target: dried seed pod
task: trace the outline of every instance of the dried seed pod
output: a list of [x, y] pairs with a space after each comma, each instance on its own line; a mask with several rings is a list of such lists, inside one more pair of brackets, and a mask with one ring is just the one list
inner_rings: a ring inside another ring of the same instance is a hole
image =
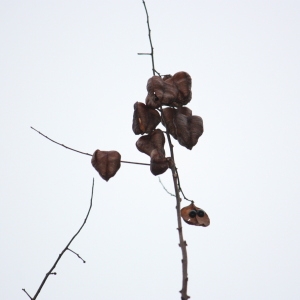
[[197, 207], [192, 203], [190, 205], [182, 208], [181, 211], [181, 216], [185, 222], [191, 225], [200, 226], [206, 227], [210, 225], [210, 220], [208, 216], [205, 211]]
[[168, 75], [163, 78], [158, 76], [154, 76], [149, 79], [147, 84], [147, 88], [148, 94], [146, 98], [146, 105], [153, 108], [157, 108], [163, 105], [174, 106], [179, 106], [185, 105], [190, 101], [192, 96], [191, 87], [191, 78], [189, 74], [185, 72], [178, 72], [172, 76]]
[[203, 121], [201, 117], [192, 115], [192, 111], [186, 107], [181, 107], [177, 109], [168, 107], [168, 108], [163, 109], [163, 114], [162, 123], [168, 130], [171, 135], [176, 139], [177, 139], [180, 144], [190, 150], [197, 144], [199, 138], [203, 133]]
[[153, 149], [150, 156], [151, 158], [150, 165], [150, 169], [153, 175], [159, 175], [163, 173], [169, 168], [169, 164], [167, 159], [164, 154], [164, 153], [157, 149]]
[[121, 155], [116, 151], [106, 151], [96, 150], [93, 155], [92, 158], [91, 162], [93, 166], [97, 171], [102, 178], [107, 181], [116, 174], [116, 173], [119, 169], [121, 164]]
[[177, 88], [178, 90], [178, 94], [177, 99], [178, 105], [185, 105], [191, 101], [192, 95], [191, 88], [192, 80], [189, 74], [185, 72], [179, 72], [175, 74], [171, 78], [167, 79], [166, 82], [171, 81], [172, 81]]
[[134, 103], [134, 108], [133, 121], [132, 128], [134, 133], [137, 134], [151, 133], [156, 127], [160, 122], [161, 120], [160, 114], [155, 109], [148, 107], [143, 103], [139, 102]]
[[165, 142], [165, 138], [163, 132], [159, 129], [155, 129], [155, 130], [148, 135], [147, 135], [140, 137], [136, 143], [136, 146], [138, 150], [150, 156], [151, 156], [151, 152], [155, 149], [159, 150], [164, 155], [165, 155], [164, 146]]
[[167, 128], [169, 133], [176, 139], [177, 139], [177, 127], [175, 123], [174, 124], [174, 119], [177, 112], [177, 110], [173, 108], [169, 107], [162, 109], [162, 124]]

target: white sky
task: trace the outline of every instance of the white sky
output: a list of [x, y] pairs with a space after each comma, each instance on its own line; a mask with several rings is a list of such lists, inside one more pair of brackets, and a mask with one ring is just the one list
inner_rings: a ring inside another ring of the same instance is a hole
[[[136, 55], [149, 50], [145, 12], [141, 1], [30, 1], [0, 0], [0, 121], [1, 156], [2, 160], [0, 194], [1, 200], [0, 299], [29, 299], [21, 289], [25, 288], [33, 296], [45, 275], [69, 240], [81, 225], [88, 209], [93, 176], [95, 180], [94, 203], [88, 223], [70, 247], [86, 260], [84, 265], [73, 253], [66, 253], [56, 269], [57, 275], [49, 278], [38, 299], [93, 299], [130, 300], [180, 299], [181, 277], [181, 255], [176, 227], [175, 199], [167, 194], [147, 167], [122, 164], [118, 174], [107, 183], [100, 178], [91, 165], [89, 157], [69, 151], [50, 142], [31, 130], [30, 125], [54, 139], [76, 149], [92, 153], [95, 149], [120, 151], [123, 160], [149, 162], [148, 157], [137, 150], [134, 143], [139, 138], [132, 133], [131, 126], [134, 102], [145, 100], [147, 79], [152, 76], [150, 57]], [[205, 131], [191, 152], [174, 141], [176, 159], [184, 192], [209, 214], [212, 224], [205, 229], [184, 224], [184, 236], [188, 244], [189, 270], [189, 294], [193, 299], [218, 300], [300, 299], [300, 254], [299, 155], [300, 3], [296, 1], [236, 1], [148, 0], [156, 67], [161, 74], [173, 74], [179, 71], [187, 71], [193, 79], [193, 98], [188, 107], [203, 118]], [[160, 177], [167, 188], [172, 191], [171, 175], [169, 170]]]

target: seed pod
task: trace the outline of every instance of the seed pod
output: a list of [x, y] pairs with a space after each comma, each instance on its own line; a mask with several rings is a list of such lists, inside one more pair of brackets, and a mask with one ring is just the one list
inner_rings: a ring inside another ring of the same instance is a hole
[[148, 107], [143, 103], [137, 101], [134, 105], [134, 110], [132, 128], [134, 133], [137, 134], [151, 133], [161, 121], [160, 114], [155, 109]]
[[138, 150], [150, 156], [151, 156], [151, 152], [155, 149], [159, 150], [163, 155], [165, 155], [164, 146], [165, 142], [165, 138], [163, 132], [159, 129], [155, 129], [155, 130], [148, 135], [147, 135], [140, 137], [136, 143], [136, 146]]
[[[182, 208], [181, 211], [181, 216], [185, 222], [191, 225], [200, 226], [206, 227], [210, 225], [210, 220], [208, 216], [204, 210], [197, 207], [192, 203], [190, 205]], [[196, 213], [191, 213], [194, 212]]]
[[187, 107], [181, 107], [177, 109], [169, 107], [162, 110], [163, 111], [162, 124], [166, 127], [171, 135], [176, 139], [177, 139], [180, 144], [190, 150], [197, 144], [199, 138], [203, 133], [203, 121], [201, 117], [192, 115], [192, 111]]
[[163, 105], [181, 107], [179, 106], [185, 105], [190, 102], [192, 96], [191, 87], [191, 78], [189, 74], [185, 72], [178, 72], [172, 76], [168, 75], [164, 79], [158, 76], [154, 76], [149, 79], [147, 84], [147, 88], [148, 94], [146, 98], [146, 105], [153, 108], [157, 108]]
[[106, 151], [96, 150], [93, 155], [92, 158], [91, 162], [93, 166], [97, 171], [102, 178], [107, 181], [116, 174], [116, 173], [119, 169], [121, 164], [121, 155], [116, 151]]
[[161, 150], [154, 149], [151, 153], [150, 157], [151, 157], [150, 165], [150, 169], [153, 175], [157, 176], [163, 173], [169, 168], [169, 164], [168, 161], [163, 152], [159, 151]]

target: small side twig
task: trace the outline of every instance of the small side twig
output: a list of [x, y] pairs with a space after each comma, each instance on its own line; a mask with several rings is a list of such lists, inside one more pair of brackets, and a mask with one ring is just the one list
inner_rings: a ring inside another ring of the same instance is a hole
[[182, 188], [181, 188], [179, 176], [177, 168], [176, 168], [178, 183], [178, 185], [180, 193], [181, 193], [185, 200], [190, 201], [192, 203], [194, 203], [194, 201], [187, 198], [186, 197], [183, 192]]
[[22, 291], [23, 290], [31, 300], [33, 299], [25, 289], [23, 287]]
[[80, 259], [84, 262], [82, 263], [86, 263], [86, 261], [82, 259], [82, 257], [80, 255], [69, 248], [66, 250], [68, 250], [73, 253]]
[[79, 229], [59, 255], [57, 259], [51, 268], [46, 274], [35, 295], [32, 297], [27, 293], [25, 289], [22, 289], [29, 297], [32, 300], [36, 300], [43, 287], [47, 280], [50, 275], [56, 275], [55, 271], [54, 273], [53, 271], [65, 252], [68, 250], [70, 245], [77, 236], [81, 231], [84, 226], [85, 225], [90, 213], [92, 206], [93, 195], [94, 187], [94, 178], [92, 184], [92, 189], [90, 203], [89, 209], [83, 223]]
[[165, 187], [160, 178], [161, 177], [157, 177], [159, 178], [159, 181], [165, 191], [170, 195], [174, 197], [175, 197], [177, 196], [173, 194], [168, 191]]
[[[65, 144], [59, 143], [57, 142], [47, 136], [36, 129], [32, 127], [29, 127], [44, 137], [52, 142], [65, 148], [78, 153], [90, 156], [92, 156], [92, 154], [80, 151], [69, 147], [64, 145]], [[135, 162], [127, 161], [120, 161], [123, 163], [135, 164], [140, 165], [145, 165], [150, 166], [150, 164], [144, 163]]]

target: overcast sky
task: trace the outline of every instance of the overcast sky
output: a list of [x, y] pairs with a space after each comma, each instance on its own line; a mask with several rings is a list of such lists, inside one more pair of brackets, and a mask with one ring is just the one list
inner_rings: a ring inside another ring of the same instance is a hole
[[[88, 210], [93, 176], [95, 180], [93, 207], [87, 224], [70, 247], [86, 260], [84, 265], [71, 251], [65, 254], [56, 268], [57, 275], [49, 278], [38, 299], [93, 299], [130, 300], [180, 299], [181, 277], [181, 252], [178, 244], [175, 199], [166, 193], [148, 167], [124, 164], [116, 175], [108, 183], [101, 179], [90, 163], [90, 157], [73, 152], [52, 143], [31, 130], [30, 125], [59, 142], [90, 154], [97, 149], [120, 151], [123, 160], [149, 163], [149, 157], [136, 150], [135, 143], [138, 138], [131, 129], [134, 102], [145, 101], [147, 80], [152, 76], [150, 56], [137, 56], [137, 52], [150, 52], [145, 12], [141, 1], [30, 1], [0, 0], [0, 129], [1, 149], [0, 220], [1, 236], [0, 259], [0, 299], [29, 299], [21, 288], [25, 288], [32, 296], [62, 250], [81, 225]], [[204, 134], [191, 152], [174, 141], [174, 151], [184, 193], [209, 214], [212, 224], [206, 228], [183, 225], [184, 237], [188, 243], [189, 273], [188, 294], [194, 299], [217, 300], [222, 299], [231, 300], [300, 299], [300, 209], [299, 198], [300, 158], [299, 89], [300, 69], [300, 1], [243, 0], [239, 1], [147, 0], [155, 54], [155, 67], [162, 74], [173, 74], [181, 70], [191, 74], [193, 97], [188, 107], [204, 119]], [[172, 192], [171, 171], [160, 176], [166, 188]]]

